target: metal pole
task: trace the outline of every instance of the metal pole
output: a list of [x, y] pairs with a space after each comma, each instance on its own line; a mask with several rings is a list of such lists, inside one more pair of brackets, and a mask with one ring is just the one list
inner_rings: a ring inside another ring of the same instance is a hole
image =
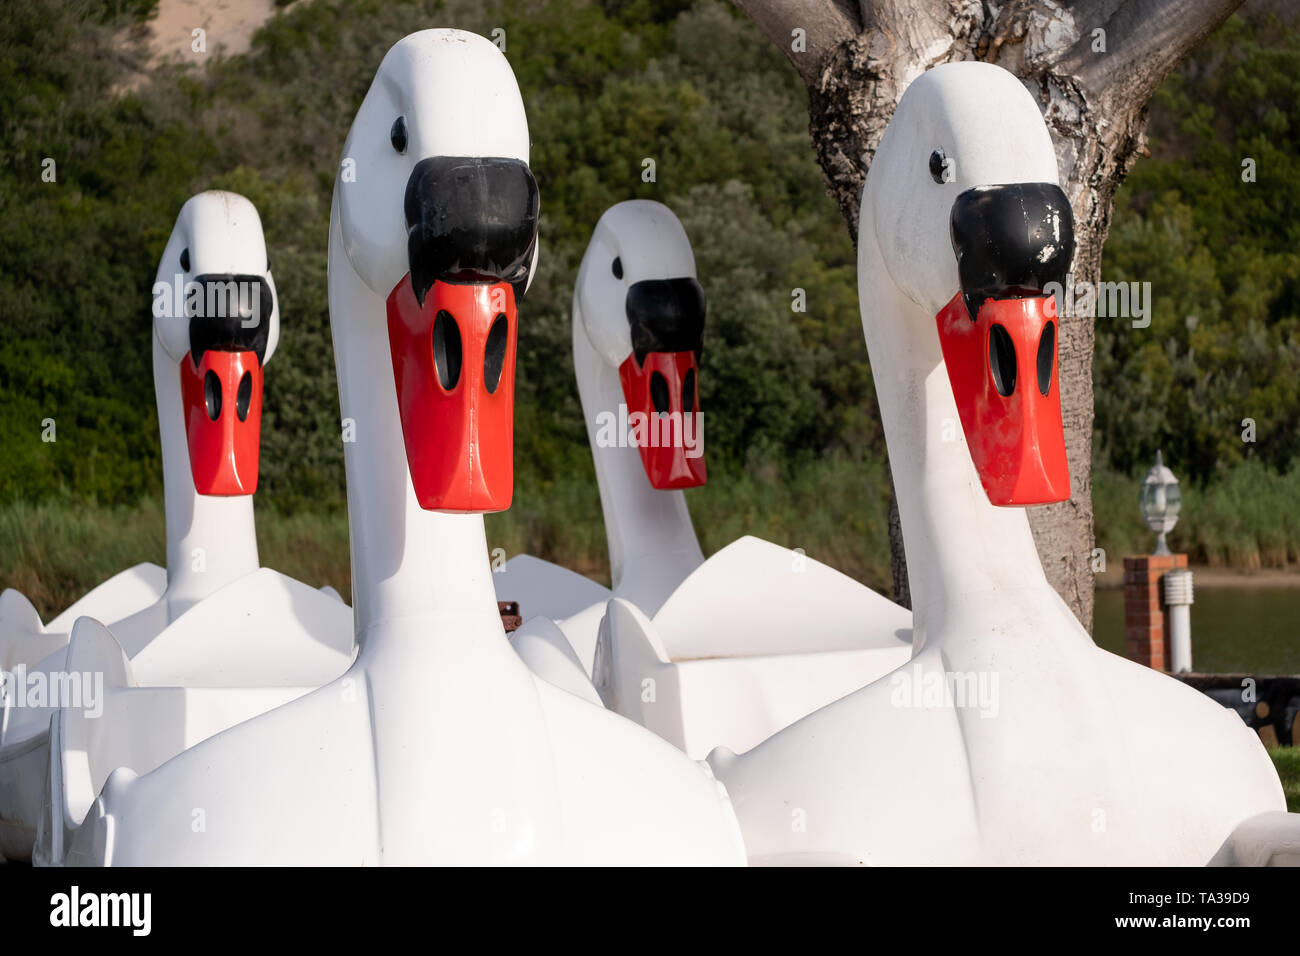
[[1171, 663], [1170, 668], [1172, 673], [1189, 673], [1192, 669], [1190, 607], [1193, 602], [1193, 573], [1187, 569], [1177, 569], [1167, 573], [1163, 580], [1165, 602], [1169, 616]]

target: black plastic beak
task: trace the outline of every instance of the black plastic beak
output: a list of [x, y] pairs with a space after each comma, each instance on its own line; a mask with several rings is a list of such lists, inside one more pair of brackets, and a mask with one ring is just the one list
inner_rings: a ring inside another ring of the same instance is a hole
[[644, 362], [645, 355], [650, 352], [677, 352], [694, 351], [699, 359], [702, 352], [702, 338], [706, 309], [705, 293], [697, 280], [689, 276], [670, 279], [637, 281], [629, 287], [625, 301], [626, 314], [630, 325], [633, 350], [639, 364]]
[[951, 239], [958, 262], [961, 291], [973, 322], [986, 298], [1011, 298], [1040, 295], [1050, 282], [1063, 284], [1073, 256], [1074, 242], [1072, 213], [1068, 200], [1059, 186], [1050, 183], [1021, 183], [975, 187], [962, 192], [953, 202], [950, 218]]
[[260, 362], [264, 361], [269, 336], [270, 318], [276, 304], [270, 285], [261, 275], [227, 274], [203, 274], [195, 277], [194, 281], [203, 287], [203, 299], [194, 306], [189, 318], [190, 353], [197, 367], [205, 351], [212, 349], [255, 352]]
[[518, 299], [526, 285], [537, 235], [539, 212], [539, 197], [536, 182], [527, 164], [515, 159], [435, 156], [423, 159], [413, 168], [405, 190], [404, 209], [408, 232], [408, 258], [413, 289], [420, 305], [435, 280], [468, 282], [501, 281], [513, 284]]

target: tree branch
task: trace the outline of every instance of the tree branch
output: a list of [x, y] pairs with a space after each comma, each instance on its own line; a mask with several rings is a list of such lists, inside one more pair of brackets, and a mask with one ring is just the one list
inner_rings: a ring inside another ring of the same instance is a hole
[[[1055, 65], [1054, 72], [1073, 76], [1090, 98], [1099, 99], [1114, 91], [1126, 102], [1144, 105], [1171, 69], [1206, 36], [1217, 28], [1242, 4], [1243, 0], [1129, 0], [1117, 7], [1103, 23], [1087, 22], [1087, 13], [1106, 7], [1103, 3], [1082, 4], [1074, 9], [1079, 38]], [[1106, 52], [1094, 52], [1092, 32], [1099, 26], [1105, 30]]]
[[[861, 26], [858, 3], [854, 0], [732, 0], [733, 4], [756, 24], [767, 38], [779, 48], [796, 69], [806, 86], [815, 85], [828, 58], [835, 49], [859, 33]], [[794, 50], [794, 29], [804, 30], [805, 48], [799, 51]]]

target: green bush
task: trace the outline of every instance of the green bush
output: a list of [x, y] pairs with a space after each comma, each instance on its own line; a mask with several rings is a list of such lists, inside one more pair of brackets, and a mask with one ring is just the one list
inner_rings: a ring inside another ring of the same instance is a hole
[[[518, 387], [520, 471], [550, 481], [585, 445], [570, 355], [570, 310], [575, 273], [595, 220], [613, 202], [638, 196], [666, 201], [680, 212], [692, 237], [711, 305], [701, 375], [702, 404], [718, 427], [710, 435], [711, 456], [743, 468], [875, 442], [874, 401], [856, 307], [851, 246], [825, 190], [805, 131], [803, 91], [780, 57], [727, 3], [452, 2], [306, 1], [282, 9], [258, 32], [247, 55], [211, 58], [203, 69], [177, 64], [157, 67], [139, 91], [124, 93], [125, 58], [115, 56], [121, 24], [146, 13], [148, 4], [97, 5], [86, 0], [18, 0], [0, 27], [0, 49], [15, 52], [0, 68], [0, 108], [16, 142], [0, 173], [0, 203], [9, 224], [0, 240], [0, 400], [16, 454], [0, 458], [0, 496], [37, 499], [69, 489], [91, 501], [127, 502], [158, 491], [158, 455], [150, 370], [148, 295], [157, 258], [183, 199], [206, 187], [245, 193], [261, 211], [282, 302], [281, 348], [267, 375], [260, 496], [280, 509], [315, 508], [343, 501], [342, 460], [325, 280], [330, 190], [346, 129], [384, 51], [400, 36], [428, 25], [452, 24], [486, 34], [499, 25], [529, 110], [533, 166], [543, 193], [540, 269], [521, 311]], [[60, 425], [58, 444], [40, 443], [38, 424], [50, 416]], [[57, 182], [39, 178], [44, 156], [56, 158]], [[656, 160], [656, 182], [642, 181], [642, 158]], [[808, 311], [790, 310], [795, 288], [805, 289]]]
[[[1155, 308], [1149, 329], [1133, 329], [1127, 320], [1098, 319], [1094, 378], [1097, 438], [1106, 460], [1123, 472], [1148, 463], [1156, 447], [1164, 448], [1166, 461], [1183, 477], [1215, 481], [1241, 461], [1256, 460], [1279, 472], [1300, 454], [1300, 217], [1300, 33], [1266, 14], [1234, 17], [1168, 78], [1151, 109], [1151, 158], [1140, 160], [1117, 195], [1113, 224], [1103, 260], [1103, 279], [1151, 282]], [[1254, 424], [1254, 441], [1245, 441], [1249, 418]], [[1253, 182], [1243, 164], [1253, 162]]]

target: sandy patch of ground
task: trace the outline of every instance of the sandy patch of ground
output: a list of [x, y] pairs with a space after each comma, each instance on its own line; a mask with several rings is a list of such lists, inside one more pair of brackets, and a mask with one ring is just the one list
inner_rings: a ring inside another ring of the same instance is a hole
[[146, 24], [126, 28], [118, 36], [118, 42], [123, 51], [130, 50], [130, 60], [135, 63], [114, 90], [119, 94], [139, 90], [149, 79], [153, 68], [168, 60], [202, 65], [208, 57], [220, 51], [228, 55], [243, 53], [250, 48], [252, 35], [276, 10], [274, 0], [160, 0], [154, 17]]
[[[150, 23], [150, 48], [155, 61], [176, 57], [188, 62], [199, 62], [222, 47], [226, 54], [244, 53], [249, 47], [252, 35], [275, 11], [274, 0], [160, 0], [156, 15]], [[194, 34], [196, 30], [204, 31], [199, 37]]]

